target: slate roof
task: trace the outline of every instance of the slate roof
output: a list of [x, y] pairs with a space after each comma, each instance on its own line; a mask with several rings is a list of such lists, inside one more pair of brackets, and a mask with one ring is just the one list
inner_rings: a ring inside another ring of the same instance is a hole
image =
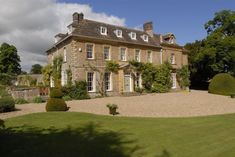
[[[61, 41], [65, 40], [70, 37], [75, 36], [86, 37], [103, 40], [109, 40], [117, 42], [125, 43], [130, 44], [141, 45], [159, 48], [161, 48], [160, 38], [160, 34], [153, 34], [153, 36], [152, 37], [144, 31], [129, 28], [120, 26], [113, 25], [105, 23], [90, 20], [86, 19], [83, 19], [77, 23], [75, 22], [72, 23], [67, 27], [72, 26], [74, 29], [71, 34], [58, 34], [61, 38], [58, 42], [54, 44], [54, 46], [50, 48], [47, 52], [50, 52], [51, 49], [57, 45], [60, 44]], [[100, 32], [100, 26], [108, 28], [107, 29], [107, 35], [101, 35]], [[130, 31], [136, 33], [136, 40], [131, 39], [129, 35]], [[122, 30], [122, 38], [116, 36], [115, 31], [116, 30]], [[148, 42], [144, 41], [141, 36], [143, 35], [147, 35], [148, 37]], [[162, 36], [163, 38], [163, 43], [166, 43], [164, 39], [168, 37], [173, 34], [169, 34]]]

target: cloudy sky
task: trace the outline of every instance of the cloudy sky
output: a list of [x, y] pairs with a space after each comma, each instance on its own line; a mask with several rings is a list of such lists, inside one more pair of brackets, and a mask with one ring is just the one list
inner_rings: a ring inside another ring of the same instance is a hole
[[54, 35], [60, 32], [66, 32], [66, 26], [72, 22], [72, 14], [75, 12], [84, 12], [85, 18], [134, 28], [141, 28], [143, 23], [147, 21], [153, 21], [155, 32], [164, 34], [170, 32], [175, 34], [179, 44], [183, 45], [188, 42], [192, 42], [196, 40], [200, 40], [206, 36], [206, 32], [202, 26], [209, 20], [213, 18], [215, 12], [225, 9], [235, 10], [235, 0], [179, 0], [109, 0], [0, 0], [0, 44], [6, 42], [15, 45], [21, 58], [21, 65], [23, 69], [29, 71], [33, 63], [46, 64], [46, 56], [45, 52], [54, 42]]
[[29, 70], [32, 64], [46, 64], [46, 59], [45, 50], [49, 48], [53, 44], [54, 40], [54, 35], [60, 32], [66, 32], [66, 26], [71, 22], [72, 18], [72, 13], [77, 12], [83, 12], [87, 18], [113, 24], [121, 25], [125, 25], [125, 19], [113, 15], [109, 15], [105, 13], [101, 12], [94, 12], [92, 8], [88, 4], [68, 3], [58, 2], [54, 0], [0, 0], [0, 43], [6, 42], [15, 45], [21, 58], [21, 65], [24, 70]]

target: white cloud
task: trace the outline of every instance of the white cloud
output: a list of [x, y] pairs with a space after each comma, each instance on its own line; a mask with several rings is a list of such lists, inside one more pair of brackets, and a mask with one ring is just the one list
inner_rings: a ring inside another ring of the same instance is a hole
[[17, 48], [22, 61], [21, 64], [24, 70], [29, 70], [32, 64], [46, 64], [47, 61], [45, 51], [47, 49], [53, 44], [54, 40], [54, 35], [60, 32], [66, 32], [66, 26], [72, 22], [72, 14], [75, 12], [83, 12], [85, 17], [85, 18], [108, 23], [122, 26], [125, 25], [125, 19], [115, 16], [104, 13], [98, 13], [94, 12], [91, 6], [85, 4], [65, 3], [58, 2], [55, 0], [0, 0], [0, 43], [5, 42], [15, 45]]

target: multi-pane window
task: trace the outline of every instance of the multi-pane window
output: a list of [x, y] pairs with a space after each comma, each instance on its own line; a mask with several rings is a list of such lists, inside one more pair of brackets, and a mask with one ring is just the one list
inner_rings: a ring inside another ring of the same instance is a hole
[[171, 64], [175, 64], [175, 55], [173, 54], [171, 54], [170, 58], [170, 62]]
[[116, 30], [116, 33], [117, 37], [121, 38], [122, 36], [122, 30]]
[[67, 60], [67, 52], [66, 47], [64, 47], [63, 54], [64, 55], [63, 60], [65, 63]]
[[141, 79], [140, 81], [141, 78], [139, 73], [136, 73], [135, 84], [136, 89], [137, 88], [141, 87]]
[[143, 35], [143, 40], [146, 42], [148, 42], [148, 36], [147, 35]]
[[141, 62], [140, 61], [140, 51], [141, 50], [137, 49], [135, 51], [135, 61]]
[[151, 64], [152, 60], [152, 52], [151, 51], [147, 51], [147, 62], [150, 62]]
[[104, 59], [106, 60], [110, 60], [110, 47], [106, 46], [104, 48]]
[[172, 73], [171, 75], [172, 83], [172, 87], [173, 89], [176, 88], [177, 81], [176, 78], [176, 73]]
[[62, 70], [61, 73], [61, 85], [63, 86], [67, 84], [67, 77], [68, 79], [67, 71]]
[[106, 91], [111, 90], [111, 73], [105, 73], [104, 77], [105, 85], [105, 89]]
[[126, 61], [126, 48], [120, 48], [120, 60], [122, 61]]
[[93, 49], [93, 45], [92, 44], [88, 44], [86, 45], [87, 59], [93, 59], [94, 58]]
[[107, 35], [107, 28], [106, 27], [102, 27], [101, 25], [100, 30], [101, 35]]
[[94, 91], [94, 72], [87, 72], [87, 90], [90, 91]]
[[130, 35], [130, 36], [132, 40], [136, 40], [136, 33], [135, 32], [131, 32]]

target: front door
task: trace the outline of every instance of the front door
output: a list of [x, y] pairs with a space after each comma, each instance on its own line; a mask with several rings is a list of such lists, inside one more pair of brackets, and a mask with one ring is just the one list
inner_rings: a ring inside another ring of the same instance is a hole
[[130, 81], [131, 77], [130, 79], [130, 74], [125, 74], [124, 77], [124, 92], [130, 92], [131, 91], [130, 88]]

